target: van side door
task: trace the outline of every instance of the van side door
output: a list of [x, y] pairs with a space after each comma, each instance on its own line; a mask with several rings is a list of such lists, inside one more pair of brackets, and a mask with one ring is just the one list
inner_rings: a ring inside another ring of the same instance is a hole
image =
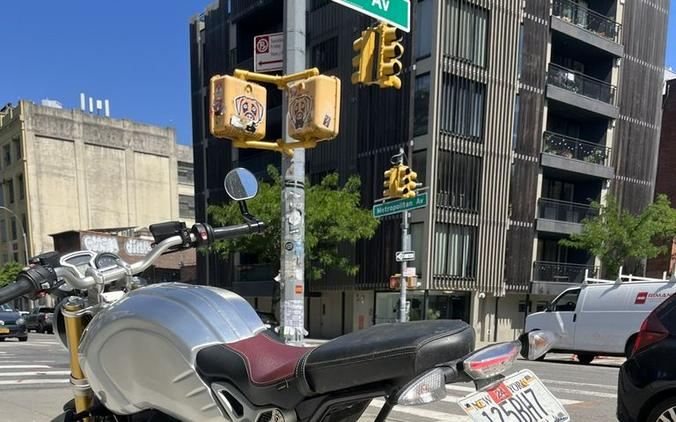
[[556, 348], [573, 350], [574, 346], [575, 332], [575, 319], [576, 309], [581, 290], [580, 288], [566, 290], [557, 298], [553, 301], [549, 308], [554, 324], [556, 332], [560, 337], [556, 344]]

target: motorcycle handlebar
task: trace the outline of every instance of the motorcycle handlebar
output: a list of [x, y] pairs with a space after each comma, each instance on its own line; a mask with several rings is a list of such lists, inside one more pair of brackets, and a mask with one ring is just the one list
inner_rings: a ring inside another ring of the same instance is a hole
[[49, 290], [56, 284], [57, 278], [56, 272], [50, 266], [46, 265], [43, 266], [37, 265], [22, 271], [17, 278], [17, 281], [0, 289], [0, 304], [6, 303], [25, 295], [33, 295], [41, 290]]
[[257, 221], [249, 224], [243, 224], [239, 225], [215, 228], [213, 230], [213, 234], [214, 240], [223, 240], [230, 239], [250, 234], [259, 233], [263, 232], [265, 228], [265, 223]]
[[0, 305], [11, 301], [25, 295], [34, 294], [35, 290], [34, 286], [31, 281], [25, 278], [20, 278], [15, 282], [4, 287], [0, 288]]

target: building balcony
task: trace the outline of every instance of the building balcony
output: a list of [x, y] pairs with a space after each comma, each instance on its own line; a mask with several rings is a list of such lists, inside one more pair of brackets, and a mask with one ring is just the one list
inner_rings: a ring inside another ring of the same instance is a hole
[[584, 281], [586, 272], [591, 277], [595, 277], [598, 272], [598, 267], [591, 265], [578, 264], [562, 262], [556, 262], [536, 261], [533, 265], [533, 281], [532, 294], [557, 295], [573, 285], [580, 284]]
[[541, 162], [542, 166], [554, 169], [558, 172], [571, 172], [583, 178], [590, 176], [595, 178], [610, 179], [614, 178], [614, 170], [610, 165], [610, 157], [611, 149], [602, 145], [596, 144], [560, 134], [549, 132], [545, 132], [543, 138], [543, 144]]
[[614, 56], [619, 57], [623, 57], [623, 47], [621, 44], [621, 32], [622, 26], [613, 19], [593, 10], [585, 7], [571, 0], [553, 0], [552, 15], [552, 29], [572, 38], [605, 51]]
[[586, 218], [597, 216], [597, 211], [588, 205], [545, 198], [541, 198], [538, 203], [538, 215], [536, 227], [537, 231], [568, 235], [581, 233], [582, 229], [582, 221]]
[[547, 77], [547, 95], [548, 99], [560, 102], [586, 112], [592, 112], [609, 118], [616, 119], [619, 117], [619, 108], [615, 105], [616, 99], [616, 87], [608, 83], [576, 71], [551, 63], [550, 62]]

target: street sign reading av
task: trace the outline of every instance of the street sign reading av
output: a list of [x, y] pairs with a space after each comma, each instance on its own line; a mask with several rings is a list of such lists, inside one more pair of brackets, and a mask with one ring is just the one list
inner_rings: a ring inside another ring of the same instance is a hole
[[283, 70], [284, 59], [284, 42], [283, 33], [273, 33], [269, 34], [259, 35], [254, 37], [254, 72], [274, 72]]
[[427, 192], [425, 192], [413, 198], [403, 199], [386, 202], [382, 204], [375, 205], [372, 212], [374, 217], [378, 218], [403, 212], [404, 211], [422, 208], [426, 207], [428, 203], [428, 196]]
[[332, 0], [332, 1], [377, 19], [388, 23], [406, 32], [410, 32], [410, 2], [407, 0]]
[[406, 262], [415, 261], [415, 251], [400, 251], [396, 253], [396, 261], [399, 262]]

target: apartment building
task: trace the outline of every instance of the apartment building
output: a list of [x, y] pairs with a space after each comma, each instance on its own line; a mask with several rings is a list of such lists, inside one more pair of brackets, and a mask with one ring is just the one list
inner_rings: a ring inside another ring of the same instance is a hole
[[[431, 193], [429, 208], [411, 212], [413, 244], [418, 256], [415, 265], [422, 286], [410, 292], [411, 318], [462, 318], [475, 325], [480, 341], [515, 338], [521, 331], [526, 314], [541, 308], [555, 295], [599, 268], [595, 256], [561, 247], [557, 241], [581, 230], [581, 219], [594, 213], [588, 204], [612, 191], [625, 207], [637, 212], [652, 201], [659, 141], [662, 83], [668, 11], [668, 1], [576, 0], [424, 0], [413, 2], [412, 34], [404, 35], [405, 54], [402, 90], [382, 90], [343, 83], [340, 137], [307, 153], [308, 178], [315, 181], [329, 171], [361, 174], [363, 205], [369, 207], [382, 192], [382, 172], [388, 167], [390, 156], [413, 140], [412, 164]], [[208, 135], [208, 82], [211, 75], [231, 73], [235, 68], [253, 69], [253, 36], [282, 30], [282, 0], [216, 2], [190, 23], [197, 220], [206, 219], [206, 205], [225, 200], [220, 181], [232, 165], [253, 165], [256, 172], [281, 159], [275, 154], [233, 149], [229, 142]], [[306, 311], [307, 325], [312, 335], [330, 337], [396, 318], [398, 294], [388, 289], [388, 278], [398, 270], [394, 255], [400, 244], [399, 216], [384, 218], [374, 238], [345, 251], [361, 268], [354, 279], [333, 274], [310, 286]], [[328, 0], [311, 0], [307, 17], [307, 65], [350, 81], [353, 41], [372, 20]], [[254, 277], [242, 277], [242, 273], [265, 263], [225, 264], [215, 256], [198, 261], [198, 276], [206, 282], [246, 291], [249, 297], [272, 290], [275, 268]], [[281, 127], [281, 98], [269, 97], [268, 130], [274, 139]]]

